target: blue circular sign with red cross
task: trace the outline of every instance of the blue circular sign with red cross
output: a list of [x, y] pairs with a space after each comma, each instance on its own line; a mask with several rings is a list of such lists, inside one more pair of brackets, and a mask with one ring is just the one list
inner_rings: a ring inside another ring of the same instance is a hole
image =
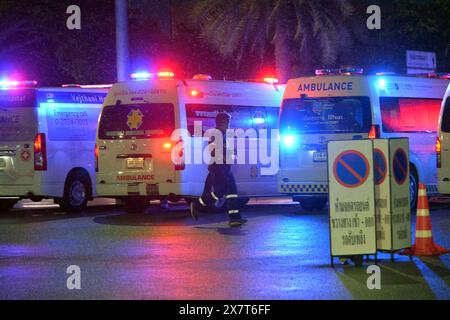
[[395, 179], [397, 183], [401, 185], [404, 184], [408, 176], [408, 161], [407, 156], [404, 150], [400, 148], [396, 150], [394, 154], [393, 161], [393, 174]]
[[339, 184], [348, 188], [355, 188], [365, 183], [369, 177], [370, 169], [369, 163], [366, 157], [362, 153], [355, 150], [350, 150], [342, 153], [338, 155], [334, 162], [333, 169], [335, 178]]
[[382, 184], [385, 180], [387, 173], [387, 162], [386, 158], [384, 154], [380, 149], [376, 148], [374, 150], [374, 176], [375, 184], [378, 185]]

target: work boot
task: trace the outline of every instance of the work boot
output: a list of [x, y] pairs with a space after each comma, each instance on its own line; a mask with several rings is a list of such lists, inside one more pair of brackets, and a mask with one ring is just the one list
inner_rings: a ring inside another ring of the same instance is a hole
[[247, 219], [243, 219], [240, 215], [241, 214], [234, 214], [230, 216], [229, 226], [232, 227], [237, 227], [241, 226], [247, 222], [249, 221]]
[[190, 214], [192, 218], [196, 221], [198, 220], [198, 213], [196, 207], [196, 201], [192, 201], [190, 204]]

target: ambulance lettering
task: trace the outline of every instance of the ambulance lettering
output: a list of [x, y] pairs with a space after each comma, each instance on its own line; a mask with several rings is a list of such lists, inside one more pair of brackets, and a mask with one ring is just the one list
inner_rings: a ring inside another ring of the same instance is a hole
[[298, 92], [302, 92], [327, 91], [352, 91], [353, 89], [353, 82], [337, 82], [333, 83], [310, 83], [300, 84], [298, 88]]
[[128, 176], [117, 176], [117, 181], [150, 181], [155, 179], [154, 175], [132, 175]]

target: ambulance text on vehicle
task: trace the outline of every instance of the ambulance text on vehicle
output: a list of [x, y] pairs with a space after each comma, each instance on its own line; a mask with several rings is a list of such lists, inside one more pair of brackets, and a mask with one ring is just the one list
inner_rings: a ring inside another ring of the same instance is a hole
[[407, 137], [410, 143], [411, 206], [415, 206], [417, 199], [418, 181], [425, 183], [430, 194], [437, 193], [437, 185], [435, 145], [439, 110], [448, 81], [443, 79], [382, 74], [376, 75], [362, 75], [362, 70], [353, 69], [349, 71], [341, 70], [336, 71], [324, 70], [317, 72], [318, 76], [298, 78], [289, 81], [284, 95], [280, 115], [280, 130], [281, 138], [280, 155], [279, 192], [292, 196], [301, 202], [305, 209], [320, 209], [326, 204], [328, 191], [326, 162], [327, 158], [327, 141], [375, 138], [379, 137], [388, 138]]
[[0, 211], [6, 211], [12, 208], [19, 199], [39, 201], [45, 198], [54, 198], [66, 211], [75, 212], [83, 210], [87, 202], [95, 196], [95, 182], [94, 157], [95, 135], [101, 106], [107, 93], [106, 89], [74, 87], [60, 88], [34, 88], [30, 82], [2, 81], [0, 85]]
[[[230, 128], [276, 129], [278, 124], [278, 112], [285, 86], [276, 84], [272, 78], [270, 83], [260, 83], [211, 80], [208, 75], [200, 75], [188, 80], [175, 79], [172, 73], [167, 72], [155, 75], [143, 73], [134, 75], [135, 80], [115, 84], [106, 98], [100, 119], [97, 138], [98, 161], [97, 188], [99, 195], [123, 199], [128, 212], [140, 212], [144, 210], [149, 200], [167, 198], [175, 201], [183, 197], [189, 200], [202, 194], [204, 184], [207, 174], [207, 165], [195, 162], [173, 163], [171, 155], [175, 147], [180, 156], [192, 155], [196, 146], [207, 146], [208, 142], [203, 136], [205, 130], [215, 127], [215, 116], [220, 112], [228, 112], [232, 117]], [[244, 202], [250, 197], [273, 196], [278, 194], [276, 175], [261, 176], [261, 165], [246, 163], [232, 166], [239, 193]], [[189, 133], [179, 141], [172, 141], [172, 133], [178, 129], [184, 129]], [[246, 144], [247, 154], [257, 153], [257, 150], [250, 150], [252, 144]], [[199, 122], [203, 124], [199, 133], [194, 127]]]

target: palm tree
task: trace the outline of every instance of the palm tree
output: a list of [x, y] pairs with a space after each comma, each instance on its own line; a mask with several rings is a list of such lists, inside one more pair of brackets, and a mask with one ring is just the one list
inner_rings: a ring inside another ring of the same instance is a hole
[[353, 12], [353, 8], [348, 0], [198, 0], [194, 6], [190, 17], [201, 26], [201, 37], [208, 41], [225, 57], [235, 57], [238, 67], [245, 53], [252, 52], [258, 54], [262, 60], [269, 46], [273, 48], [277, 73], [282, 80], [286, 80], [295, 73], [308, 70], [311, 63], [331, 65], [335, 63], [339, 53], [352, 46], [351, 33], [346, 23]]

